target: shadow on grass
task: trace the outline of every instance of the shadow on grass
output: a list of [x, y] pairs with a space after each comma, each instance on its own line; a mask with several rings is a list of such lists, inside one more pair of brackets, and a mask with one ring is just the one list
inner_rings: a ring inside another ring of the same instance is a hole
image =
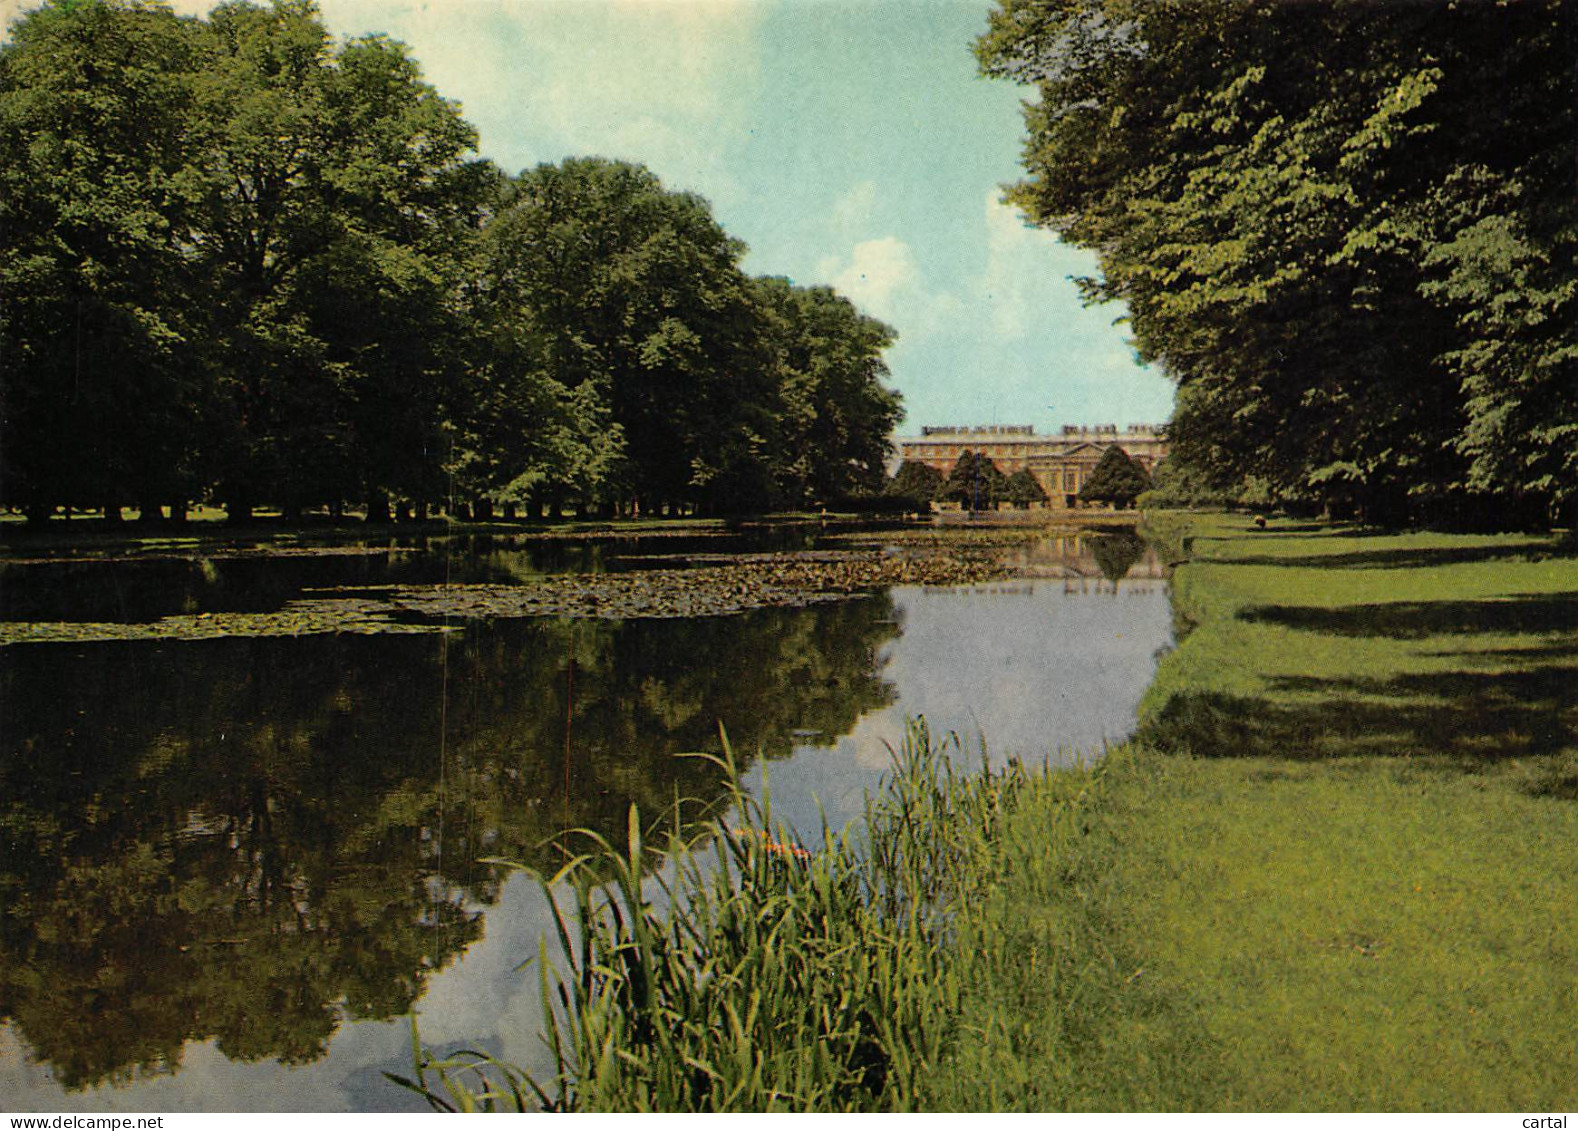
[[1553, 545], [1547, 542], [1533, 542], [1521, 545], [1497, 545], [1448, 548], [1407, 548], [1298, 556], [1244, 555], [1221, 560], [1213, 560], [1212, 564], [1235, 566], [1273, 566], [1297, 568], [1394, 570], [1501, 561], [1540, 561], [1578, 558], [1578, 545]]
[[1578, 591], [1547, 594], [1514, 596], [1468, 601], [1392, 602], [1330, 608], [1310, 606], [1256, 606], [1239, 615], [1245, 621], [1272, 624], [1334, 636], [1416, 639], [1437, 635], [1498, 634], [1537, 634], [1578, 630]]
[[[1578, 664], [1578, 637], [1557, 637], [1551, 640], [1525, 646], [1488, 649], [1476, 649], [1470, 654], [1477, 659], [1488, 662], [1521, 663], [1552, 659], [1563, 659]], [[1431, 657], [1462, 657], [1465, 653], [1460, 649], [1420, 650], [1419, 655]]]
[[1555, 754], [1578, 747], [1578, 656], [1566, 665], [1552, 664], [1511, 671], [1410, 674], [1387, 679], [1332, 680], [1302, 677], [1276, 680], [1272, 689], [1279, 699], [1207, 693], [1177, 695], [1142, 725], [1140, 737], [1165, 749], [1183, 749], [1207, 757], [1260, 756], [1290, 758], [1323, 758], [1372, 755], [1445, 756], [1479, 762]]

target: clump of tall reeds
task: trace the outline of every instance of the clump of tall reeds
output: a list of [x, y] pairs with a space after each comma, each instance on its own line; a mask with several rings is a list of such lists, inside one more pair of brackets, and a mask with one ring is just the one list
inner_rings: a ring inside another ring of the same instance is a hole
[[864, 824], [835, 833], [823, 825], [820, 844], [807, 845], [772, 820], [771, 807], [742, 790], [726, 739], [719, 765], [733, 784], [731, 812], [688, 834], [672, 833], [658, 852], [644, 843], [638, 813], [632, 808], [624, 847], [586, 832], [595, 848], [542, 882], [557, 924], [558, 964], [545, 938], [536, 963], [554, 1072], [544, 1080], [478, 1053], [436, 1060], [415, 1041], [415, 1077], [395, 1079], [443, 1109], [660, 1110], [901, 1110], [914, 1106], [924, 1073], [938, 1062], [958, 1015], [962, 973], [949, 944], [965, 901], [988, 877], [1005, 808], [1027, 777], [1015, 764], [1000, 773], [961, 774], [952, 764], [958, 738], [935, 742], [922, 722], [912, 725], [877, 796], [867, 800]]

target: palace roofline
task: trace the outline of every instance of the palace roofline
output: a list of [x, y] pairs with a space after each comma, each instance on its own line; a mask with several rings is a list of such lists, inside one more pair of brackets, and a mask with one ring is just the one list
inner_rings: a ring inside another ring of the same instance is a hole
[[1131, 436], [1160, 437], [1166, 434], [1166, 424], [1132, 423], [1121, 430], [1114, 424], [1078, 425], [1063, 425], [1060, 432], [1037, 436], [1033, 425], [981, 425], [967, 426], [945, 425], [922, 425], [919, 436], [897, 437], [901, 439], [911, 440], [953, 437], [989, 438], [999, 441], [1056, 440], [1069, 437], [1116, 436]]

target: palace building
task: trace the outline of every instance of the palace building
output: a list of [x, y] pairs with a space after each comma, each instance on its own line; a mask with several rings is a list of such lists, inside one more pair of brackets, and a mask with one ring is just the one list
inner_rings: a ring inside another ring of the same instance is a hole
[[1059, 434], [1038, 436], [1030, 425], [953, 427], [949, 426], [923, 426], [920, 436], [894, 438], [899, 461], [924, 463], [947, 475], [965, 449], [990, 457], [1005, 476], [1026, 468], [1036, 477], [1054, 504], [1074, 505], [1081, 488], [1109, 446], [1117, 446], [1149, 472], [1168, 454], [1165, 426], [1133, 423], [1122, 430], [1112, 424], [1091, 426], [1064, 426]]

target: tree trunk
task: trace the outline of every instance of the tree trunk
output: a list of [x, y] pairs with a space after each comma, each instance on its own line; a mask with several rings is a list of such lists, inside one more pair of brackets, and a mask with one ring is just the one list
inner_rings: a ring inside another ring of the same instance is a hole
[[158, 503], [144, 502], [139, 509], [139, 524], [160, 524], [164, 518], [162, 508]]
[[169, 514], [171, 523], [175, 525], [185, 525], [188, 520], [187, 502], [183, 500], [172, 500], [169, 505]]
[[367, 504], [366, 523], [372, 524], [377, 523], [387, 524], [390, 520], [389, 502], [387, 496], [381, 494], [377, 494], [370, 497]]
[[122, 522], [121, 508], [118, 504], [106, 503], [103, 506], [104, 519], [108, 523], [118, 524]]

